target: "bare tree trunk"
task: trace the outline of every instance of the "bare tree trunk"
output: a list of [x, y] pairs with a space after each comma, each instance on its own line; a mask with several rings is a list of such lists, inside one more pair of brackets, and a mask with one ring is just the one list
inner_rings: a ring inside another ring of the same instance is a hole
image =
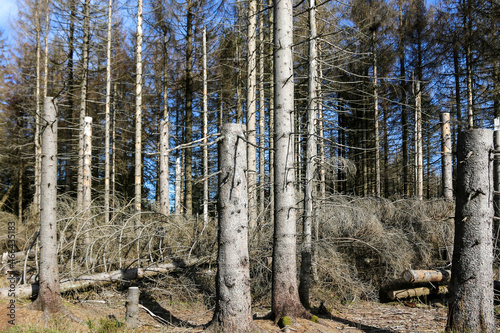
[[179, 156], [176, 160], [175, 171], [175, 198], [174, 209], [176, 214], [180, 214], [182, 213], [181, 202], [181, 181], [182, 177], [181, 172], [182, 174], [181, 167], [181, 160]]
[[245, 173], [246, 163], [246, 144], [243, 131], [244, 126], [240, 124], [224, 124], [222, 133], [224, 138], [220, 145], [220, 160], [221, 181], [219, 185], [218, 206], [219, 223], [218, 232], [218, 269], [216, 277], [216, 306], [210, 329], [218, 332], [247, 332], [253, 330], [251, 304], [248, 241], [248, 218], [247, 205], [248, 201], [247, 182]]
[[[137, 15], [136, 47], [136, 94], [135, 117], [135, 175], [134, 179], [135, 189], [135, 208], [137, 213], [140, 213], [142, 208], [141, 204], [142, 200], [142, 107], [143, 109], [142, 100], [142, 94], [143, 86], [142, 72], [143, 68], [142, 61], [142, 53], [143, 33], [142, 29], [143, 17], [143, 0], [138, 0]], [[141, 218], [139, 214], [137, 218]]]
[[83, 209], [83, 165], [84, 153], [83, 130], [86, 113], [88, 88], [88, 78], [89, 56], [90, 14], [90, 0], [85, 0], [84, 9], [84, 33], [82, 53], [82, 70], [83, 72], [82, 77], [80, 97], [79, 129], [80, 134], [79, 137], [78, 163], [77, 196], [77, 210], [80, 211]]
[[[186, 58], [186, 77], [185, 84], [186, 94], [185, 123], [185, 132], [184, 141], [187, 143], [192, 141], [193, 132], [193, 58], [194, 54], [193, 49], [193, 31], [194, 9], [194, 3], [192, 0], [188, 0], [187, 6]], [[193, 200], [192, 196], [193, 192], [192, 171], [192, 148], [187, 148], [184, 152], [184, 177], [185, 181], [184, 204], [185, 213], [188, 217], [192, 215], [193, 205]]]
[[105, 169], [104, 182], [105, 186], [104, 201], [105, 224], [108, 225], [110, 218], [110, 150], [111, 134], [110, 136], [111, 108], [111, 61], [112, 57], [111, 53], [112, 27], [112, 12], [113, 0], [109, 0], [108, 5], [108, 21], [107, 30], [106, 69], [106, 91], [105, 114]]
[[[90, 222], [91, 212], [90, 214], [91, 204], [91, 182], [92, 174], [91, 169], [92, 147], [92, 117], [85, 117], [84, 121], [83, 134], [83, 170], [82, 193], [82, 198], [83, 220], [85, 224], [85, 245], [87, 248], [90, 246], [92, 239], [90, 232], [92, 228]], [[92, 263], [92, 258], [90, 260]]]
[[297, 269], [296, 256], [296, 205], [294, 164], [295, 160], [294, 137], [294, 89], [292, 49], [293, 41], [293, 5], [291, 0], [274, 1], [274, 68], [275, 84], [274, 137], [275, 151], [274, 168], [275, 182], [274, 187], [275, 197], [273, 259], [272, 300], [272, 312], [276, 319], [286, 316], [310, 316], [299, 300], [296, 276]]
[[257, 60], [256, 44], [257, 34], [257, 0], [249, 0], [247, 12], [248, 18], [248, 25], [247, 32], [248, 36], [247, 77], [247, 135], [248, 142], [247, 153], [247, 168], [249, 199], [248, 205], [250, 233], [255, 230], [257, 223], [257, 190], [256, 175], [257, 169], [256, 152], [256, 106]]
[[44, 316], [61, 311], [63, 307], [60, 294], [59, 275], [57, 259], [57, 218], [56, 213], [57, 201], [57, 135], [56, 100], [48, 96], [44, 101], [43, 115], [41, 118], [43, 128], [42, 131], [42, 156], [41, 193], [40, 230], [40, 249], [39, 294], [34, 306], [39, 308], [44, 311]]
[[45, 26], [45, 40], [44, 45], [45, 43], [44, 50], [45, 48], [44, 55], [44, 98], [47, 97], [48, 91], [48, 70], [49, 48], [49, 42], [48, 44], [49, 37], [50, 15], [50, 0], [46, 0], [46, 4], [45, 11], [46, 9]]
[[451, 280], [450, 285], [450, 296], [448, 320], [448, 329], [454, 332], [496, 332], [493, 303], [493, 257], [492, 234], [493, 208], [492, 199], [493, 195], [492, 168], [493, 134], [491, 130], [479, 129], [460, 133], [458, 140], [458, 171], [456, 187], [457, 191], [455, 218], [455, 233]]
[[375, 148], [375, 195], [379, 198], [381, 195], [381, 183], [380, 160], [380, 149], [379, 126], [379, 116], [378, 93], [378, 86], [377, 66], [376, 43], [376, 31], [375, 28], [372, 32], [372, 41], [373, 63], [373, 85], [374, 107], [374, 126]]
[[[274, 211], [275, 205], [274, 186], [275, 182], [274, 169], [275, 154], [274, 133], [274, 115], [275, 103], [274, 94], [275, 90], [274, 67], [274, 62], [271, 62], [270, 67], [270, 73], [269, 112], [269, 181], [270, 194], [269, 197], [270, 203], [270, 207], [269, 222], [274, 226]], [[271, 7], [269, 17], [270, 31], [274, 31], [274, 9]], [[274, 54], [274, 36], [272, 32], [270, 35], [270, 47], [269, 54], [272, 55]]]
[[265, 58], [264, 31], [264, 17], [263, 13], [264, 9], [264, 0], [260, 0], [259, 7], [259, 85], [259, 211], [258, 209], [259, 215], [260, 225], [263, 225], [266, 217], [265, 210], [265, 190], [266, 186], [265, 159], [265, 89], [264, 85], [265, 77], [265, 71], [264, 62]]
[[453, 200], [452, 170], [452, 159], [451, 140], [450, 117], [450, 113], [441, 113], [442, 133], [442, 177], [443, 195], [445, 199], [449, 200]]
[[307, 136], [306, 159], [305, 190], [304, 215], [303, 222], [303, 236], [301, 254], [300, 279], [299, 292], [300, 300], [305, 307], [309, 309], [309, 297], [311, 281], [312, 255], [312, 226], [314, 219], [314, 204], [313, 199], [315, 184], [314, 178], [316, 167], [317, 152], [316, 131], [317, 105], [317, 53], [316, 40], [317, 36], [316, 27], [316, 6], [314, 0], [309, 0], [309, 39], [308, 98], [307, 121]]
[[40, 108], [41, 100], [40, 89], [40, 46], [40, 12], [39, 5], [37, 2], [36, 9], [37, 23], [35, 28], [36, 30], [36, 80], [35, 103], [35, 136], [34, 140], [35, 148], [35, 187], [34, 204], [37, 216], [40, 212], [40, 196], [41, 188], [40, 190], [41, 174], [41, 156], [40, 133]]
[[167, 33], [164, 34], [163, 49], [163, 54], [164, 58], [163, 67], [163, 120], [160, 125], [160, 154], [159, 158], [160, 170], [159, 180], [160, 184], [160, 210], [164, 215], [169, 213], [170, 198], [169, 179], [169, 153], [170, 127], [168, 104], [168, 94], [167, 75], [168, 71], [167, 50], [167, 42], [168, 44]]
[[423, 200], [423, 148], [422, 125], [421, 100], [420, 82], [417, 78], [416, 84], [415, 111], [415, 193], [418, 200]]
[[204, 177], [203, 184], [203, 215], [204, 227], [206, 227], [208, 223], [208, 212], [209, 190], [208, 177], [209, 173], [208, 166], [209, 168], [208, 159], [208, 95], [207, 72], [207, 49], [206, 32], [206, 28], [203, 28], [203, 144], [204, 142], [203, 151], [203, 173]]

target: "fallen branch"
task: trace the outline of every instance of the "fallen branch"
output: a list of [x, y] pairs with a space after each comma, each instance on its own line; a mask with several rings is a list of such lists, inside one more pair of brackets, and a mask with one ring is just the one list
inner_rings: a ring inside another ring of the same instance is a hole
[[433, 288], [423, 287], [407, 289], [402, 290], [390, 291], [387, 292], [388, 297], [392, 300], [413, 297], [423, 296], [432, 294], [436, 295], [443, 294], [448, 294], [448, 286], [438, 286], [437, 288]]
[[434, 282], [449, 281], [451, 276], [451, 271], [445, 270], [414, 270], [408, 269], [403, 272], [402, 276], [405, 281], [409, 283], [430, 282]]
[[[167, 263], [152, 267], [140, 268], [133, 268], [125, 270], [119, 270], [108, 272], [80, 276], [74, 279], [66, 280], [61, 281], [60, 286], [61, 293], [73, 290], [83, 289], [87, 287], [109, 284], [114, 282], [134, 280], [152, 276], [162, 273], [166, 273], [175, 269], [193, 265], [201, 262], [201, 259], [191, 259], [186, 261], [182, 260], [177, 262]], [[17, 285], [15, 289], [7, 288], [0, 288], [0, 299], [13, 297], [20, 298], [34, 297], [38, 292], [38, 284], [25, 284], [23, 285]]]

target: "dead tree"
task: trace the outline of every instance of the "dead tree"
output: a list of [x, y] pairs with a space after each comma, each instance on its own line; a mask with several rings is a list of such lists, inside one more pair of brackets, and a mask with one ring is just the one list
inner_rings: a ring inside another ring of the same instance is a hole
[[51, 97], [46, 97], [44, 101], [44, 105], [42, 117], [42, 126], [41, 195], [40, 228], [40, 261], [39, 284], [39, 292], [38, 297], [33, 306], [35, 309], [39, 309], [43, 311], [46, 318], [51, 314], [59, 312], [63, 309], [60, 292], [60, 285], [57, 258], [57, 219], [56, 215], [57, 179], [57, 124], [55, 99]]
[[493, 148], [493, 131], [484, 129], [477, 129], [460, 133], [458, 139], [458, 170], [456, 186], [455, 232], [450, 291], [448, 322], [447, 329], [456, 332], [496, 332], [493, 303], [493, 248], [492, 244], [493, 198], [492, 156]]
[[253, 327], [252, 321], [248, 245], [248, 203], [247, 182], [245, 173], [246, 163], [246, 144], [243, 132], [243, 124], [224, 124], [223, 129], [224, 138], [220, 146], [220, 169], [221, 173], [219, 186], [218, 205], [219, 224], [218, 231], [218, 269], [216, 277], [216, 308], [209, 329], [218, 332], [242, 332], [251, 331]]
[[450, 113], [441, 113], [442, 139], [442, 179], [443, 195], [445, 199], [449, 200], [453, 199], [452, 172], [452, 158], [451, 141], [450, 118]]

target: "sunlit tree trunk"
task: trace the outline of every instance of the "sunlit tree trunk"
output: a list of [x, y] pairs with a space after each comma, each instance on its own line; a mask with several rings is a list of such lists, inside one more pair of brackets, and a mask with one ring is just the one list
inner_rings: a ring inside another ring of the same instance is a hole
[[315, 176], [317, 153], [316, 128], [317, 108], [317, 51], [316, 40], [317, 36], [316, 23], [316, 9], [314, 0], [309, 0], [309, 47], [308, 90], [307, 127], [307, 136], [305, 186], [304, 216], [303, 221], [303, 236], [301, 254], [300, 279], [299, 292], [301, 302], [307, 308], [309, 308], [309, 297], [311, 281], [312, 253], [312, 226], [314, 218], [314, 204], [313, 199], [315, 184], [314, 176]]
[[296, 274], [297, 270], [296, 255], [296, 203], [294, 161], [295, 163], [294, 134], [294, 89], [292, 48], [293, 44], [293, 4], [291, 0], [274, 1], [274, 66], [275, 84], [274, 137], [275, 151], [274, 168], [275, 180], [274, 189], [275, 193], [274, 224], [272, 297], [272, 311], [277, 320], [283, 316], [307, 316], [308, 313], [300, 302], [297, 285]]
[[221, 173], [218, 198], [218, 214], [219, 218], [218, 237], [218, 268], [216, 278], [216, 306], [209, 331], [222, 332], [249, 332], [254, 331], [252, 320], [248, 243], [248, 214], [247, 210], [248, 196], [245, 170], [246, 166], [246, 144], [243, 131], [244, 127], [240, 124], [225, 124], [221, 130], [224, 138], [220, 145], [220, 169]]
[[452, 172], [452, 161], [451, 138], [450, 117], [450, 113], [441, 113], [442, 139], [442, 181], [443, 195], [445, 199], [449, 200], [453, 199]]
[[[187, 143], [192, 141], [193, 133], [193, 63], [193, 30], [194, 8], [194, 4], [192, 0], [188, 0], [187, 7], [186, 59], [185, 99], [186, 104], [185, 113], [185, 130], [184, 141]], [[193, 205], [193, 200], [192, 196], [193, 192], [192, 171], [192, 148], [188, 148], [184, 150], [184, 177], [185, 181], [184, 204], [185, 213], [188, 217], [192, 215]]]
[[257, 0], [250, 0], [247, 7], [248, 23], [247, 34], [248, 44], [247, 67], [247, 130], [247, 138], [248, 142], [247, 153], [247, 160], [248, 192], [248, 197], [249, 201], [248, 205], [250, 232], [254, 230], [257, 224], [257, 190], [256, 175], [257, 169], [256, 152], [256, 108], [257, 64], [257, 51], [256, 47], [257, 31]]
[[415, 90], [415, 156], [415, 190], [416, 196], [418, 200], [423, 200], [423, 147], [422, 124], [421, 99], [420, 82], [421, 81], [417, 80], [415, 86], [416, 86]]
[[455, 232], [449, 303], [448, 322], [448, 330], [455, 332], [496, 332], [494, 311], [492, 226], [494, 211], [492, 202], [493, 194], [492, 160], [493, 142], [493, 131], [485, 129], [462, 131], [458, 138], [458, 166], [456, 188]]
[[89, 58], [90, 12], [90, 0], [86, 0], [84, 6], [83, 46], [82, 47], [82, 78], [80, 96], [79, 128], [79, 142], [78, 159], [77, 202], [77, 208], [80, 212], [83, 208], [83, 163], [84, 155], [83, 148], [84, 144], [83, 139], [83, 130], [85, 118], [87, 111], [88, 77]]
[[381, 192], [381, 183], [380, 160], [380, 148], [379, 125], [379, 115], [378, 86], [377, 65], [376, 42], [376, 31], [375, 28], [372, 32], [372, 42], [373, 64], [373, 87], [374, 109], [374, 128], [375, 150], [375, 195], [380, 198]]
[[134, 181], [135, 188], [135, 208], [137, 213], [141, 213], [142, 189], [142, 113], [143, 104], [142, 99], [143, 82], [142, 73], [143, 68], [142, 59], [142, 54], [143, 32], [142, 28], [143, 22], [143, 0], [138, 0], [137, 13], [136, 49], [136, 82], [135, 91], [136, 95], [135, 114], [135, 174]]
[[57, 123], [55, 99], [47, 97], [44, 102], [43, 114], [41, 118], [42, 126], [42, 155], [41, 194], [40, 229], [40, 260], [39, 283], [39, 290], [37, 299], [33, 306], [44, 311], [44, 316], [47, 317], [62, 310], [63, 306], [60, 293], [60, 286], [58, 265], [57, 258], [57, 218], [56, 214], [57, 204], [57, 165]]
[[208, 176], [209, 174], [208, 169], [209, 165], [208, 160], [208, 95], [207, 72], [207, 47], [206, 32], [206, 28], [203, 28], [203, 144], [204, 142], [203, 151], [203, 174], [204, 178], [203, 183], [203, 216], [204, 226], [206, 227], [208, 223], [208, 209], [209, 191]]
[[105, 187], [104, 200], [104, 205], [105, 223], [108, 224], [110, 219], [110, 162], [110, 143], [111, 137], [110, 133], [111, 111], [111, 68], [112, 24], [112, 12], [113, 0], [109, 0], [108, 5], [108, 17], [107, 34], [106, 63], [106, 91], [105, 114], [105, 168], [104, 183]]

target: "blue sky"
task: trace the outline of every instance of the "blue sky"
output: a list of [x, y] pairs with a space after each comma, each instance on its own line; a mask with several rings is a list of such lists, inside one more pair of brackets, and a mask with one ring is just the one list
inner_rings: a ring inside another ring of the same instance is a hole
[[11, 17], [15, 17], [17, 13], [17, 11], [16, 0], [0, 0], [0, 29], [3, 30], [5, 36], [10, 38], [10, 29], [9, 22]]

